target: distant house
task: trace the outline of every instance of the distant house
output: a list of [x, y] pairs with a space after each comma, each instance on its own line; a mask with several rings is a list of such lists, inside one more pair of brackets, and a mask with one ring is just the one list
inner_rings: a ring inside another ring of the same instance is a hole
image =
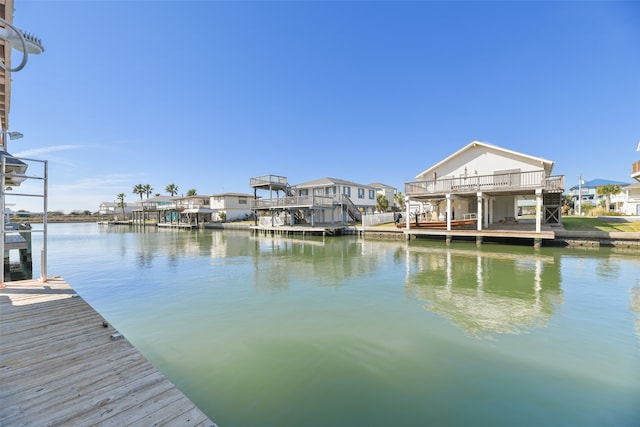
[[102, 202], [99, 207], [99, 214], [105, 216], [109, 216], [118, 217], [118, 219], [124, 220], [131, 217], [131, 214], [134, 208], [138, 206], [138, 203], [130, 203], [124, 202], [124, 216], [123, 213], [123, 209], [118, 202]]
[[[536, 206], [536, 231], [540, 231], [540, 224], [554, 224], [560, 222], [562, 194], [564, 190], [564, 176], [552, 176], [553, 161], [513, 151], [482, 142], [474, 141], [417, 175], [415, 182], [405, 183], [405, 195], [409, 201], [407, 205], [407, 217], [420, 215], [426, 219], [445, 220], [449, 231], [453, 220], [473, 217], [477, 218], [477, 229], [481, 230], [490, 224], [517, 219], [518, 214], [518, 202], [525, 200], [535, 200]], [[418, 202], [424, 207], [421, 212], [409, 211]]]
[[342, 194], [347, 196], [360, 211], [362, 213], [374, 213], [377, 202], [377, 194], [378, 188], [370, 185], [365, 185], [354, 182], [341, 179], [331, 178], [326, 177], [315, 180], [304, 182], [293, 186], [297, 195], [304, 196], [314, 195], [319, 196], [330, 196]]
[[611, 196], [611, 202], [616, 212], [626, 215], [640, 215], [640, 182], [629, 184], [622, 187], [621, 193]]
[[[132, 214], [134, 222], [139, 222], [143, 223], [148, 222], [160, 222], [164, 219], [166, 219], [167, 214], [167, 210], [171, 208], [174, 204], [174, 201], [178, 198], [170, 196], [157, 196], [141, 200], [134, 205]], [[169, 217], [168, 221], [172, 220], [169, 212]], [[175, 219], [177, 220], [177, 215]]]
[[222, 221], [223, 215], [226, 221], [234, 221], [248, 219], [252, 213], [250, 203], [254, 196], [250, 194], [229, 192], [209, 196], [210, 198], [210, 207], [214, 212], [212, 215], [212, 221]]
[[[250, 178], [250, 185], [254, 190], [254, 197], [251, 203], [251, 208], [256, 214], [256, 224], [266, 227], [281, 226], [293, 226], [302, 225], [306, 226], [343, 225], [353, 221], [361, 221], [362, 212], [374, 212], [376, 204], [376, 188], [349, 181], [331, 178], [324, 178], [306, 182], [293, 186], [289, 184], [286, 177], [275, 175], [266, 175]], [[258, 198], [258, 190], [268, 191], [268, 198]]]
[[377, 196], [380, 195], [384, 196], [388, 202], [388, 206], [390, 210], [395, 210], [399, 207], [396, 202], [395, 198], [397, 193], [397, 189], [395, 187], [391, 186], [381, 183], [375, 182], [377, 183], [372, 183], [367, 186], [377, 189], [376, 190]]
[[575, 209], [577, 209], [579, 197], [577, 193], [581, 192], [582, 196], [580, 200], [581, 207], [587, 206], [591, 206], [595, 207], [599, 206], [600, 202], [605, 199], [605, 196], [597, 193], [597, 188], [601, 186], [610, 185], [619, 185], [621, 188], [630, 184], [626, 182], [602, 179], [594, 179], [589, 181], [586, 181], [580, 185], [575, 185], [569, 189], [568, 193], [571, 198], [571, 201]]

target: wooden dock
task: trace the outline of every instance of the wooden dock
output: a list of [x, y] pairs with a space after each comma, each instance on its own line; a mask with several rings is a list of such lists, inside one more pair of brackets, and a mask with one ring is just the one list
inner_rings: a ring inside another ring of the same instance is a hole
[[539, 247], [543, 240], [551, 241], [555, 240], [555, 234], [558, 228], [547, 225], [543, 225], [540, 232], [535, 232], [535, 223], [526, 220], [515, 223], [503, 224], [505, 223], [492, 224], [487, 228], [480, 231], [473, 228], [460, 228], [449, 230], [438, 228], [410, 228], [409, 230], [395, 226], [373, 226], [361, 227], [361, 230], [364, 235], [375, 235], [379, 236], [384, 235], [403, 234], [406, 239], [424, 238], [443, 239], [449, 244], [455, 239], [466, 240], [474, 240], [479, 244], [490, 241], [533, 241], [534, 247]]
[[121, 426], [125, 425], [166, 426], [214, 426], [216, 425], [89, 305], [61, 278], [52, 278], [44, 282], [29, 280], [5, 283], [6, 288], [0, 288], [0, 426], [83, 425]]
[[305, 235], [314, 236], [335, 236], [344, 235], [344, 230], [348, 227], [341, 225], [327, 225], [305, 226], [301, 225], [287, 226], [268, 226], [259, 225], [255, 226], [249, 226], [250, 230], [254, 233], [258, 233], [276, 235], [300, 235], [307, 236]]

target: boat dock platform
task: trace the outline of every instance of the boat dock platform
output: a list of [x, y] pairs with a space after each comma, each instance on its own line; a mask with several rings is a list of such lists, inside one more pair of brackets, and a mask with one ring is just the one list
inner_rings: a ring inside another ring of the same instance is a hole
[[5, 282], [5, 287], [0, 290], [0, 425], [13, 426], [69, 425], [113, 425], [216, 426], [213, 422], [201, 411], [135, 348], [61, 278], [55, 277], [43, 282], [36, 280]]
[[183, 229], [187, 229], [189, 230], [198, 228], [198, 226], [194, 224], [184, 223], [162, 223], [162, 222], [156, 224], [158, 228], [164, 228]]
[[256, 225], [248, 227], [253, 234], [258, 233], [274, 235], [282, 235], [297, 234], [305, 236], [307, 235], [312, 236], [312, 235], [321, 236], [339, 236], [345, 234], [350, 234], [352, 233], [347, 233], [348, 227], [340, 225], [327, 225], [305, 226], [301, 225], [287, 226], [272, 226]]
[[402, 236], [408, 240], [417, 238], [444, 239], [447, 243], [451, 243], [454, 239], [461, 240], [475, 240], [477, 244], [493, 241], [533, 242], [534, 247], [540, 247], [543, 241], [553, 241], [556, 237], [556, 232], [559, 228], [547, 225], [543, 225], [539, 233], [535, 229], [535, 224], [530, 221], [523, 220], [517, 223], [504, 223], [492, 224], [487, 228], [479, 230], [469, 227], [464, 227], [448, 230], [444, 228], [413, 228], [407, 229], [403, 227], [391, 226], [372, 226], [362, 227], [362, 232], [366, 234], [379, 236], [390, 235]]

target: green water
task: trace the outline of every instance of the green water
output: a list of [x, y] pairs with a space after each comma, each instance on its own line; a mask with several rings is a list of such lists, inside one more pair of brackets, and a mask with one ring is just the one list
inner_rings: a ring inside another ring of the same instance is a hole
[[205, 230], [200, 232], [99, 227], [95, 224], [50, 225], [49, 275], [60, 274], [220, 426], [466, 426], [470, 425], [539, 426], [640, 426], [640, 253], [496, 245], [455, 242], [450, 246], [434, 241], [381, 241], [355, 237], [321, 238], [252, 237], [248, 232]]

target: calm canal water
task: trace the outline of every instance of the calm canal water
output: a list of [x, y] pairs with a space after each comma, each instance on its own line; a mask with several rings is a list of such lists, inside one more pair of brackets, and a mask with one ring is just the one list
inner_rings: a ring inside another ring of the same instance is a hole
[[640, 253], [496, 245], [455, 242], [450, 246], [434, 241], [381, 241], [355, 237], [315, 238], [253, 237], [248, 232], [207, 230], [196, 232], [99, 226], [95, 224], [52, 224], [49, 228], [49, 275], [62, 275], [77, 292], [121, 332], [220, 426], [398, 426], [539, 425], [622, 426], [640, 425]]

